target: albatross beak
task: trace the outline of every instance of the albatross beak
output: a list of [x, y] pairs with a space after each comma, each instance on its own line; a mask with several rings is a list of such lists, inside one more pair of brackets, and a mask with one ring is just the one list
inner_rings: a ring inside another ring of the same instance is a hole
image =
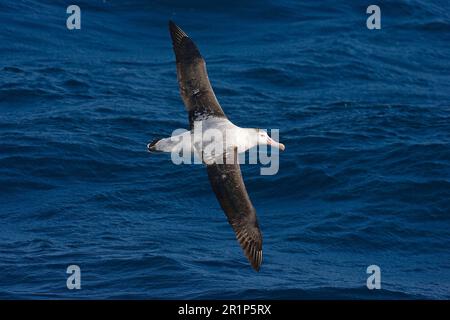
[[284, 151], [285, 149], [285, 145], [281, 143], [277, 142], [270, 138], [268, 140], [268, 144], [277, 148], [281, 151]]

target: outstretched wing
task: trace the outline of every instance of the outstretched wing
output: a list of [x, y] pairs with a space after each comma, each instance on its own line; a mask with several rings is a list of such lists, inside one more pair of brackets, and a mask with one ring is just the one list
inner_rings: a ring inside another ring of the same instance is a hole
[[[213, 190], [218, 198], [219, 202], [236, 234], [238, 240], [253, 268], [258, 271], [262, 262], [262, 237], [255, 211], [246, 190], [238, 163], [234, 164], [213, 164], [206, 167]], [[194, 121], [199, 121], [211, 116], [227, 118], [218, 102], [208, 78], [205, 62], [195, 44], [182, 29], [170, 21], [169, 26], [176, 59], [177, 73], [181, 96], [188, 112], [190, 124], [192, 129]]]
[[169, 27], [176, 59], [177, 71], [177, 75], [181, 96], [184, 103], [189, 114], [191, 129], [194, 121], [205, 119], [210, 116], [221, 117], [226, 117], [214, 93], [208, 77], [205, 62], [193, 41], [189, 38], [185, 32], [170, 20]]
[[214, 164], [206, 166], [211, 185], [222, 208], [235, 232], [237, 238], [244, 252], [254, 269], [258, 272], [262, 261], [262, 237], [255, 210], [250, 200], [243, 181], [239, 163], [234, 164]]

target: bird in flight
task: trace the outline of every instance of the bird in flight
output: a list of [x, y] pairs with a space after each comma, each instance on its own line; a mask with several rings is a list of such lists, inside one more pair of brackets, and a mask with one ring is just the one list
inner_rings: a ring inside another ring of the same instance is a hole
[[[189, 36], [179, 27], [170, 20], [169, 28], [176, 60], [177, 76], [181, 97], [188, 113], [190, 130], [183, 133], [178, 136], [154, 140], [146, 146], [150, 152], [172, 152], [179, 153], [189, 150], [198, 155], [206, 165], [208, 176], [213, 190], [235, 233], [236, 237], [254, 270], [259, 271], [262, 261], [262, 237], [255, 209], [251, 202], [244, 184], [237, 155], [257, 145], [269, 145], [283, 151], [285, 146], [269, 137], [266, 131], [259, 129], [238, 127], [228, 120], [214, 93], [207, 74], [205, 62], [197, 47]], [[212, 128], [226, 138], [226, 143], [217, 146], [218, 141], [209, 141], [217, 145], [214, 149], [204, 147], [205, 142], [197, 143], [194, 137], [199, 129], [203, 133]]]

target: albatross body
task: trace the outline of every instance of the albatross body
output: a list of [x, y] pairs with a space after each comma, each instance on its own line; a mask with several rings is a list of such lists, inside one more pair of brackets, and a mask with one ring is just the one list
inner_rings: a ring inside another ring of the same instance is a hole
[[[264, 130], [238, 127], [228, 120], [215, 95], [208, 78], [205, 62], [196, 46], [183, 30], [170, 21], [169, 27], [176, 59], [177, 75], [181, 96], [189, 115], [190, 130], [183, 133], [178, 136], [155, 140], [147, 145], [149, 152], [174, 152], [179, 153], [183, 150], [191, 150], [205, 163], [212, 188], [235, 233], [238, 240], [246, 256], [255, 270], [259, 271], [262, 261], [262, 237], [256, 213], [248, 195], [243, 181], [239, 164], [235, 156], [257, 145], [271, 145], [284, 151], [284, 145], [271, 139]], [[199, 136], [204, 136], [211, 128], [222, 135], [225, 141], [218, 141], [212, 140], [210, 146], [205, 148], [205, 141], [199, 144], [194, 137]]]

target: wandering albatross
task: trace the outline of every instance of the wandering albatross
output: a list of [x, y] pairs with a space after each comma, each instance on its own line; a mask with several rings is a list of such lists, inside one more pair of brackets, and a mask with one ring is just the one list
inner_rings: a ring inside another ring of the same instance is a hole
[[[190, 130], [180, 136], [189, 135], [187, 148], [195, 152], [206, 165], [207, 171], [212, 188], [235, 233], [236, 237], [251, 265], [258, 272], [262, 262], [262, 237], [255, 209], [250, 200], [243, 181], [239, 164], [236, 160], [236, 154], [243, 152], [257, 145], [270, 145], [284, 151], [284, 145], [275, 141], [263, 130], [251, 128], [241, 128], [235, 125], [228, 120], [217, 99], [208, 78], [205, 62], [197, 47], [188, 35], [174, 23], [170, 20], [169, 28], [176, 60], [178, 82], [181, 96], [189, 116]], [[224, 153], [204, 155], [206, 148], [195, 143], [193, 136], [199, 122], [203, 131], [213, 128], [226, 133], [226, 146], [222, 149]], [[147, 145], [148, 150], [152, 152], [180, 152], [183, 145], [176, 139], [171, 137], [163, 139], [156, 139]], [[234, 161], [229, 161], [229, 158], [234, 156]], [[225, 161], [216, 161], [223, 158]]]

